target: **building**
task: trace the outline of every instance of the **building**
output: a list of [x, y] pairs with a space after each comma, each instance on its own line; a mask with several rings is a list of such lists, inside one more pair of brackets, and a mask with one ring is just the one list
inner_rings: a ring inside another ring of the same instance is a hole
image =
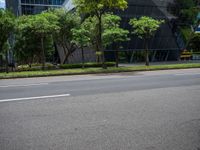
[[[122, 27], [131, 30], [131, 26], [129, 24], [129, 20], [132, 18], [138, 18], [142, 16], [149, 16], [156, 19], [160, 19], [165, 20], [165, 22], [157, 32], [154, 37], [150, 40], [149, 44], [149, 48], [151, 52], [150, 56], [150, 60], [153, 61], [160, 61], [177, 60], [179, 56], [180, 50], [184, 48], [184, 44], [178, 32], [176, 24], [176, 18], [171, 12], [173, 9], [174, 4], [173, 6], [174, 1], [172, 0], [128, 0], [128, 7], [129, 8], [124, 11], [117, 11], [116, 14], [122, 17]], [[132, 36], [130, 41], [123, 44], [123, 49], [121, 50], [125, 51], [126, 55], [129, 55], [127, 61], [131, 62], [133, 61], [137, 61], [137, 57], [133, 55], [136, 55], [140, 51], [144, 49], [143, 41], [142, 40], [137, 38], [137, 37]]]
[[23, 15], [36, 14], [41, 12], [50, 8], [55, 8], [64, 7], [66, 3], [69, 0], [6, 0], [6, 6], [7, 8], [12, 10], [15, 15], [20, 16], [18, 15]]

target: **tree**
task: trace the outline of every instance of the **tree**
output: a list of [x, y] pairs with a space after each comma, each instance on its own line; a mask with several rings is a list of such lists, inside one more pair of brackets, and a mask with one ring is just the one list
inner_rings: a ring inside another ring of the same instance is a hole
[[15, 19], [14, 15], [10, 12], [6, 10], [2, 9], [0, 9], [0, 51], [4, 50], [3, 49], [4, 44], [7, 42], [9, 37], [14, 30], [15, 20]]
[[[2, 9], [0, 9], [0, 53], [3, 52], [6, 56], [6, 68], [8, 68], [8, 61], [7, 57], [8, 50], [3, 50], [8, 46], [4, 45], [8, 43], [9, 36], [10, 37], [14, 30], [15, 23], [15, 19], [14, 15], [10, 12], [6, 10]], [[8, 69], [6, 69], [7, 71], [8, 73]]]
[[197, 34], [194, 34], [190, 40], [189, 44], [189, 48], [190, 48], [194, 51], [196, 51], [200, 52], [200, 43], [199, 45], [200, 41], [200, 33], [195, 33]]
[[199, 7], [197, 7], [198, 3], [198, 0], [175, 0], [176, 8], [176, 10], [177, 14], [175, 14], [179, 17], [179, 21], [180, 19], [182, 23], [190, 24], [194, 24], [196, 20], [196, 17], [199, 11]]
[[102, 17], [106, 12], [107, 11], [113, 9], [122, 9], [122, 10], [126, 8], [127, 6], [127, 1], [125, 0], [74, 0], [74, 4], [76, 8], [81, 14], [85, 14], [91, 16], [95, 16], [97, 19], [97, 35], [96, 50], [97, 52], [101, 52], [102, 56], [102, 64], [103, 68], [106, 68], [105, 63], [104, 53], [103, 49], [102, 40], [102, 35], [103, 31], [102, 26]]
[[19, 64], [29, 64], [30, 68], [33, 62], [37, 62], [40, 60], [36, 61], [35, 58], [40, 58], [40, 40], [34, 36], [31, 32], [31, 28], [29, 27], [27, 23], [29, 22], [30, 16], [21, 16], [17, 18], [15, 37], [15, 41], [14, 50], [16, 59]]
[[58, 20], [57, 16], [51, 13], [46, 12], [42, 13], [33, 17], [32, 24], [33, 33], [39, 38], [41, 42], [42, 58], [42, 67], [44, 71], [46, 59], [45, 54], [44, 42], [45, 38], [48, 38], [46, 37], [50, 36], [55, 33], [59, 30], [59, 28], [57, 24], [58, 23], [57, 20]]
[[84, 57], [84, 47], [88, 47], [90, 44], [90, 39], [89, 35], [90, 35], [89, 31], [86, 29], [85, 28], [84, 24], [83, 24], [78, 28], [76, 28], [72, 29], [73, 36], [73, 40], [72, 42], [76, 44], [77, 47], [81, 49], [82, 63], [82, 68], [84, 68], [84, 60], [85, 62]]
[[139, 38], [144, 40], [145, 50], [146, 66], [149, 66], [149, 57], [148, 42], [149, 40], [155, 33], [159, 28], [162, 23], [164, 23], [164, 20], [156, 20], [150, 17], [144, 16], [138, 19], [135, 18], [130, 20], [129, 24], [132, 26], [133, 30], [133, 34], [137, 35]]
[[91, 16], [87, 18], [82, 22], [81, 27], [82, 25], [82, 29], [83, 27], [87, 32], [88, 30], [87, 35], [88, 33], [87, 37], [90, 39], [89, 43], [89, 47], [91, 47], [96, 50], [97, 60], [98, 64], [100, 61], [100, 57], [101, 53], [97, 50], [98, 48], [98, 40], [96, 34], [97, 36], [97, 31], [98, 33], [96, 26], [97, 28], [97, 19], [94, 15], [93, 17]]
[[102, 35], [103, 39], [103, 43], [105, 47], [110, 46], [112, 44], [116, 45], [115, 46], [115, 55], [116, 63], [116, 67], [118, 67], [119, 62], [118, 51], [120, 47], [120, 43], [126, 41], [131, 40], [128, 37], [129, 31], [122, 28], [120, 28], [120, 24], [121, 18], [119, 16], [111, 14], [106, 14], [104, 18], [103, 17], [104, 27], [104, 31]]
[[47, 12], [43, 12], [43, 13], [36, 15], [29, 16], [20, 22], [18, 28], [22, 31], [29, 32], [29, 34], [40, 41], [40, 50], [42, 65], [43, 70], [45, 67], [46, 57], [45, 52], [45, 48], [44, 43], [45, 39], [51, 36], [59, 30], [57, 23], [58, 18], [54, 14]]
[[52, 13], [56, 15], [58, 17], [58, 21], [59, 31], [54, 35], [54, 39], [56, 43], [57, 44], [63, 48], [65, 56], [64, 55], [64, 60], [61, 62], [62, 64], [68, 61], [69, 56], [77, 49], [76, 45], [73, 41], [72, 43], [73, 37], [72, 29], [77, 28], [79, 27], [81, 23], [81, 19], [79, 15], [76, 13], [68, 11], [64, 9], [55, 9], [57, 10], [52, 10]]

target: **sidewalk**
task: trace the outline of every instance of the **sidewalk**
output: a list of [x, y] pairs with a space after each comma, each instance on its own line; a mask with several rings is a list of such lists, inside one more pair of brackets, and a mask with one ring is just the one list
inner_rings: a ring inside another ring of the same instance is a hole
[[[190, 61], [186, 60], [188, 61], [172, 61], [158, 62], [150, 62], [151, 67], [152, 66], [160, 65], [164, 65], [179, 64], [185, 64], [196, 63], [200, 63], [200, 60], [188, 60]], [[122, 67], [137, 66], [144, 66], [145, 64], [145, 62], [138, 62], [140, 63], [136, 62], [138, 63], [121, 63], [118, 65]]]

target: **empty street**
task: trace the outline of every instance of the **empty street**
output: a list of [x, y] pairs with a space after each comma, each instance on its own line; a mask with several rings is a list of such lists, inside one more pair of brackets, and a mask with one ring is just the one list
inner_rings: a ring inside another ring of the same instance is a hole
[[185, 70], [176, 70], [158, 71], [129, 73], [109, 74], [52, 77], [21, 79], [0, 80], [0, 150], [200, 150], [200, 69], [187, 69]]

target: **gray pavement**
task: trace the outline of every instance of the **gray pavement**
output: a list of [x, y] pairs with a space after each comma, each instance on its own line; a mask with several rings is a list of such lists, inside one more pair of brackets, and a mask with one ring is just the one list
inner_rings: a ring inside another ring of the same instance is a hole
[[[50, 77], [42, 78], [19, 79], [7, 80], [0, 80], [0, 150], [170, 150], [200, 150], [200, 69], [188, 69], [186, 70], [176, 70], [160, 71], [129, 73], [76, 76]], [[64, 94], [70, 94], [67, 96], [60, 96]]]
[[[155, 65], [163, 65], [178, 64], [185, 64], [196, 63], [200, 63], [200, 60], [182, 60], [180, 61], [168, 61], [154, 62], [150, 62], [150, 64], [154, 66]], [[120, 66], [138, 66], [139, 65], [144, 66], [145, 63], [143, 62], [135, 62], [131, 63], [121, 63]]]

